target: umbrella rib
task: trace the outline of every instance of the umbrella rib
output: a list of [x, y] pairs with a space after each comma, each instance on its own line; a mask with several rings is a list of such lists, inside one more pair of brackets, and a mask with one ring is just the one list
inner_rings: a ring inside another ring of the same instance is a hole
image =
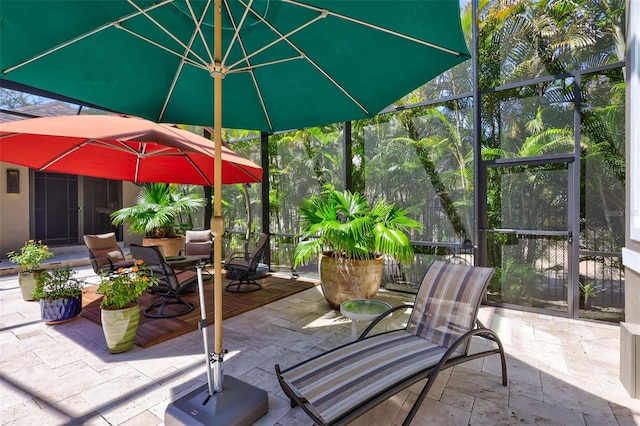
[[[186, 3], [189, 9], [195, 28], [195, 32], [199, 35], [203, 45], [209, 58], [210, 63], [213, 63], [213, 55], [205, 38], [201, 28], [206, 12], [209, 8], [212, 0], [208, 0], [206, 5], [204, 6], [202, 14], [198, 20], [196, 17], [192, 7], [192, 2], [189, 0], [187, 0]], [[189, 51], [195, 40], [193, 36], [189, 43]]]
[[[251, 9], [251, 11], [257, 19], [263, 23], [279, 37], [260, 48], [229, 66], [228, 68], [232, 69], [239, 64], [257, 55], [270, 48], [276, 44], [284, 41], [286, 42], [303, 56], [305, 56], [300, 49], [295, 46], [288, 38], [319, 20], [325, 18], [326, 14], [321, 13], [319, 16], [301, 25], [285, 34], [283, 34], [261, 16]], [[241, 0], [238, 0], [243, 6], [248, 7], [246, 3]]]
[[207, 186], [213, 186], [213, 184], [206, 176], [202, 171], [193, 161], [188, 155], [184, 154], [182, 156], [187, 160], [198, 173], [203, 180], [207, 183]]
[[[284, 41], [290, 45], [294, 49], [300, 53], [300, 57], [305, 59], [336, 87], [366, 114], [368, 115], [369, 111], [357, 100], [341, 85], [332, 77], [310, 58], [296, 45], [289, 39], [289, 37], [314, 23], [319, 20], [326, 18], [328, 11], [317, 8], [313, 8], [321, 13], [317, 17], [303, 24], [286, 34], [283, 34], [276, 28], [253, 11], [254, 15], [260, 20], [276, 34], [279, 36], [276, 40], [262, 47], [251, 54], [246, 56], [243, 60], [237, 62], [228, 68], [231, 68], [240, 63], [245, 59], [248, 59], [269, 48], [279, 42]], [[238, 0], [241, 4], [245, 4], [242, 0]], [[259, 66], [255, 65], [250, 68], [256, 68]]]
[[[166, 29], [163, 25], [153, 18], [144, 10], [140, 8], [137, 4], [133, 3], [133, 0], [126, 0], [133, 6], [137, 9], [150, 21], [154, 24], [166, 34], [175, 41], [187, 51], [189, 52], [197, 59], [206, 67], [207, 61], [200, 57], [197, 53], [192, 50], [186, 45], [170, 31]], [[163, 46], [158, 43], [154, 42], [147, 38], [123, 27], [121, 27], [131, 34], [136, 36], [158, 47], [160, 47], [169, 52], [173, 53], [187, 61], [197, 65], [198, 63], [194, 61], [189, 58], [179, 54], [166, 47]]]
[[[231, 47], [237, 38], [240, 47], [246, 59], [246, 61], [249, 66], [242, 69], [247, 71], [250, 73], [253, 84], [258, 96], [268, 127], [272, 129], [272, 123], [270, 115], [267, 110], [266, 105], [255, 75], [253, 71], [255, 68], [251, 63], [251, 59], [247, 54], [243, 40], [239, 35], [239, 31], [243, 24], [250, 9], [253, 12], [250, 8], [253, 0], [250, 0], [248, 4], [245, 6], [245, 10], [239, 24], [236, 24], [235, 20], [228, 6], [228, 2], [225, 2], [230, 20], [234, 28], [234, 38], [229, 45], [228, 49], [223, 58], [222, 63], [224, 63], [231, 50]], [[240, 70], [236, 70], [238, 73]]]
[[[186, 63], [190, 64], [198, 68], [209, 71], [205, 62], [199, 63], [193, 60], [186, 56], [179, 53], [148, 38], [129, 29], [118, 24], [117, 23], [115, 27], [126, 32], [133, 36], [138, 38], [144, 41], [176, 56], [181, 59]], [[189, 48], [185, 47], [186, 50], [190, 51]]]
[[83, 143], [76, 145], [72, 148], [57, 156], [56, 157], [39, 168], [39, 171], [43, 171], [47, 169], [54, 164], [65, 157], [71, 154], [82, 147], [88, 144], [88, 142], [83, 142]]
[[113, 26], [117, 27], [121, 21], [127, 20], [149, 11], [165, 5], [172, 2], [174, 0], [165, 0], [151, 6], [144, 11], [138, 8], [138, 12], [134, 12], [121, 18], [118, 20], [105, 24], [86, 33], [71, 39], [63, 43], [45, 51], [23, 62], [8, 68], [2, 71], [2, 74], [6, 75], [15, 70], [31, 63], [48, 55], [64, 48]]
[[116, 141], [126, 149], [119, 148], [111, 143], [108, 143], [98, 139], [88, 139], [80, 143], [79, 143], [70, 149], [58, 155], [38, 169], [42, 171], [47, 169], [57, 162], [85, 146], [90, 145], [102, 146], [107, 148], [125, 152], [138, 154], [135, 150], [133, 150], [128, 146], [120, 141]]
[[451, 49], [423, 40], [395, 31], [379, 26], [354, 18], [311, 5], [306, 4], [293, 0], [281, 0], [285, 3], [287, 3], [308, 9], [326, 13], [337, 18], [345, 20], [389, 34], [401, 38], [439, 50], [453, 55], [459, 57], [461, 53]]
[[232, 24], [234, 28], [234, 34], [222, 59], [221, 63], [224, 64], [226, 61], [236, 40], [238, 40], [241, 45], [244, 54], [246, 55], [246, 51], [239, 35], [239, 31], [243, 26], [249, 11], [251, 11], [255, 14], [251, 8], [253, 1], [254, 0], [250, 0], [247, 4], [240, 2], [245, 8], [245, 9], [239, 23], [236, 24], [232, 13], [229, 7], [228, 0], [225, 0], [224, 3], [227, 10], [228, 15]]
[[241, 68], [237, 68], [229, 72], [229, 74], [237, 73], [242, 72], [252, 72], [252, 70], [263, 67], [278, 64], [295, 60], [306, 59], [303, 53], [301, 55], [293, 57], [276, 60], [262, 63]]
[[[176, 70], [174, 77], [158, 117], [159, 122], [163, 118], [178, 81], [185, 63], [185, 56], [182, 56], [182, 59]], [[197, 21], [190, 2], [187, 2], [193, 20], [196, 28], [192, 35], [185, 55], [187, 54], [194, 42], [198, 33], [202, 38], [201, 24], [204, 17], [210, 1], [209, 1], [204, 9], [204, 11], [199, 21]], [[203, 39], [204, 44], [208, 54], [213, 62], [208, 45]]]

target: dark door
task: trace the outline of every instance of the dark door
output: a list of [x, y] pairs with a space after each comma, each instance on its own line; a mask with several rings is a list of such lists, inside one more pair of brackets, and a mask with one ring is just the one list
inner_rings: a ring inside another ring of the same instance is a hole
[[121, 183], [119, 181], [88, 177], [83, 177], [83, 207], [82, 211], [83, 225], [83, 234], [99, 234], [115, 231], [117, 240], [121, 240], [121, 227], [113, 226], [110, 219], [110, 214], [114, 211], [122, 207]]
[[35, 172], [34, 179], [34, 192], [35, 196], [33, 220], [33, 226], [35, 238], [42, 241], [51, 246], [69, 245], [78, 244], [78, 223], [79, 217], [78, 176], [66, 174], [43, 172]]
[[485, 264], [497, 268], [498, 272], [490, 285], [487, 297], [489, 302], [518, 305], [540, 310], [546, 310], [574, 316], [574, 297], [577, 298], [576, 257], [573, 234], [575, 226], [571, 218], [576, 216], [571, 210], [571, 181], [573, 163], [563, 159], [551, 164], [547, 158], [543, 164], [534, 160], [516, 159], [503, 164], [483, 162], [481, 171], [488, 194], [492, 194], [491, 203], [487, 208], [488, 217], [482, 217], [480, 230], [484, 243], [483, 252]]
[[109, 213], [122, 207], [122, 187], [121, 182], [112, 180], [48, 172], [34, 172], [33, 177], [34, 186], [33, 190], [34, 198], [32, 220], [32, 226], [35, 238], [42, 241], [51, 246], [72, 245], [83, 244], [82, 235], [115, 232], [118, 239], [121, 239], [121, 227], [114, 227], [109, 218]]

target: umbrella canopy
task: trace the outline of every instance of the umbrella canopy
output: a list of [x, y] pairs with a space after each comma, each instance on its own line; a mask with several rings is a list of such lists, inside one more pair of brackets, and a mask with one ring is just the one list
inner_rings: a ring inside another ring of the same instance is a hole
[[224, 82], [222, 127], [270, 132], [370, 117], [443, 71], [469, 58], [460, 24], [459, 0], [225, 0], [222, 4], [222, 48], [220, 64], [214, 62], [213, 0], [103, 0], [81, 1], [2, 0], [0, 27], [0, 78], [69, 97], [112, 110], [142, 117], [158, 122], [204, 125], [213, 125], [214, 88], [212, 74], [223, 73]]
[[[374, 116], [377, 112], [443, 71], [469, 58], [460, 23], [459, 0], [48, 0], [2, 0], [0, 26], [0, 82], [29, 86], [109, 109], [158, 121], [214, 126], [215, 153], [222, 152], [222, 127], [267, 131], [286, 130]], [[221, 238], [214, 238], [214, 305], [215, 338], [214, 361], [222, 361], [222, 303]], [[224, 223], [221, 213], [221, 157], [215, 157], [214, 192], [214, 218], [210, 227], [215, 235], [223, 235]], [[215, 362], [217, 376], [221, 375], [221, 362]], [[215, 393], [223, 389], [220, 380], [215, 387]]]
[[[60, 172], [136, 182], [164, 182], [213, 186], [214, 166], [214, 147], [212, 141], [188, 131], [166, 124], [159, 124], [140, 118], [111, 115], [74, 115], [37, 118], [0, 123], [0, 161], [26, 166], [41, 171]], [[227, 148], [222, 147], [222, 184], [261, 182], [262, 168]]]

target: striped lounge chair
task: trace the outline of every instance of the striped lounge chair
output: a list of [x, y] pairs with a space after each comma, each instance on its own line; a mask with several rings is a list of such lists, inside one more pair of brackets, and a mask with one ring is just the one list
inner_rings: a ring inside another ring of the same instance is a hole
[[[428, 380], [404, 422], [405, 426], [410, 423], [440, 372], [463, 362], [495, 354], [501, 357], [503, 386], [507, 385], [506, 361], [502, 344], [495, 332], [482, 326], [477, 320], [478, 308], [494, 269], [435, 261], [427, 271], [418, 292], [406, 328], [366, 337], [370, 330], [386, 315], [396, 310], [408, 308], [404, 305], [393, 308], [372, 323], [357, 340], [281, 371], [279, 365], [275, 366], [279, 383], [293, 406], [299, 405], [318, 425], [346, 424], [396, 393], [425, 378]], [[485, 351], [469, 353], [469, 342], [474, 335], [494, 341]]]

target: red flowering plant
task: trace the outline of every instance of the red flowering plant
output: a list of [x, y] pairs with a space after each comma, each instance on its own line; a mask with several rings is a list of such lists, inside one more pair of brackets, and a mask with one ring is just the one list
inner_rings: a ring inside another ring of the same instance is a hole
[[136, 260], [134, 266], [127, 268], [120, 268], [116, 271], [103, 274], [98, 289], [98, 293], [104, 295], [99, 306], [103, 309], [113, 310], [126, 308], [137, 302], [137, 298], [143, 294], [147, 289], [158, 283], [158, 279], [153, 277], [153, 271], [141, 260]]

